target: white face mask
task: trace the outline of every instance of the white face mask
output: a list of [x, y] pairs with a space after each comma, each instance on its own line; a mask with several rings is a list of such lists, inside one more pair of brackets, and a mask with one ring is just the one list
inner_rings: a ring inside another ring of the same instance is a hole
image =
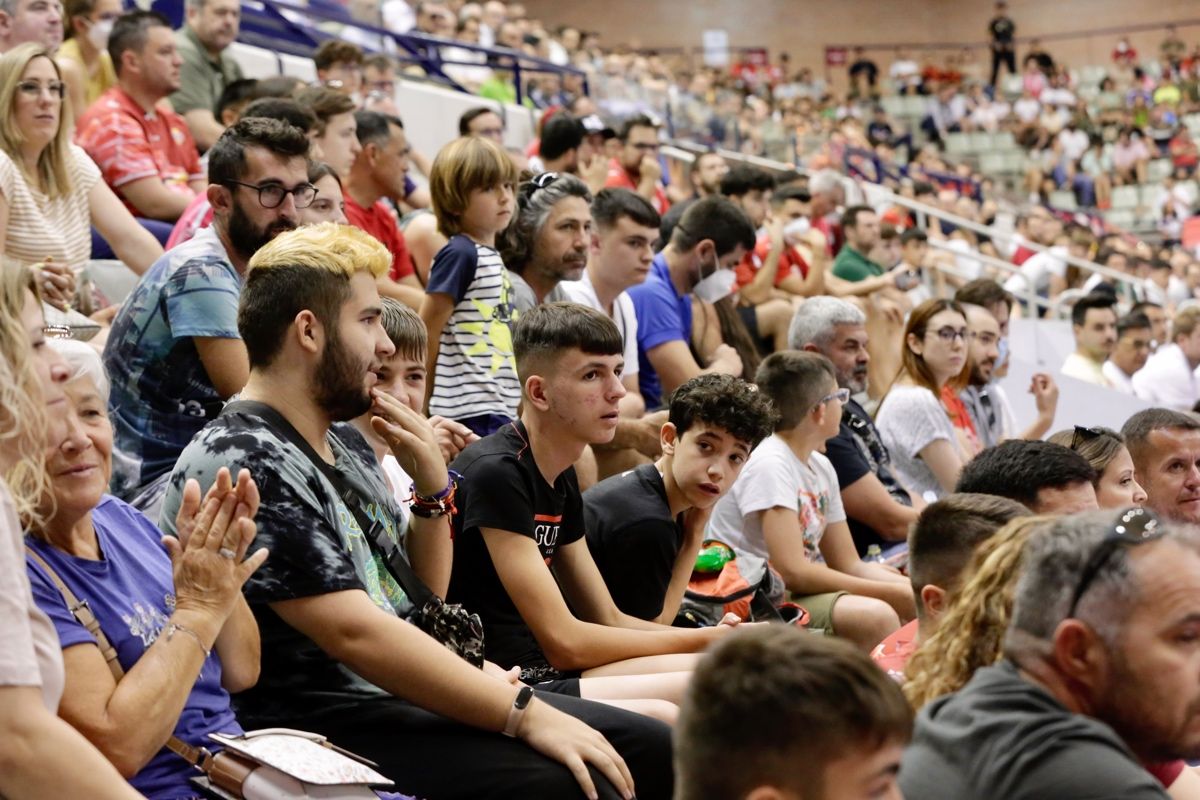
[[89, 41], [97, 50], [102, 51], [106, 50], [109, 39], [115, 20], [107, 19], [103, 19], [97, 22], [93, 22], [87, 33], [87, 37]]
[[718, 263], [715, 270], [699, 282], [693, 289], [693, 294], [702, 301], [707, 303], [712, 304], [728, 296], [733, 292], [736, 281], [736, 274], [733, 269], [721, 267]]

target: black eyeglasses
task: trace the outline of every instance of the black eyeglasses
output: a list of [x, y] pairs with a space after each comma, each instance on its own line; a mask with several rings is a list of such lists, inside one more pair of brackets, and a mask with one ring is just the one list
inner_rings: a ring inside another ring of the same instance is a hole
[[310, 183], [301, 184], [292, 189], [286, 189], [282, 185], [273, 183], [262, 185], [257, 185], [239, 181], [231, 180], [225, 183], [240, 186], [257, 191], [259, 203], [263, 208], [272, 209], [279, 207], [287, 195], [293, 195], [295, 207], [299, 209], [308, 208], [316, 198], [318, 191], [316, 187]]
[[1101, 570], [1110, 559], [1117, 548], [1123, 545], [1137, 545], [1160, 538], [1167, 532], [1160, 529], [1159, 521], [1152, 511], [1144, 508], [1131, 508], [1124, 512], [1095, 550], [1085, 565], [1069, 606], [1067, 617], [1074, 617], [1079, 602]]
[[1086, 443], [1100, 437], [1110, 435], [1104, 428], [1086, 427], [1075, 425], [1070, 446], [1072, 450], [1076, 450], [1081, 446]]

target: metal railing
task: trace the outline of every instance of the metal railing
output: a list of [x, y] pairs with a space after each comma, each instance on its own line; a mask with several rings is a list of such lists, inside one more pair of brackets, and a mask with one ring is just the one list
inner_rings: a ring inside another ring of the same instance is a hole
[[[502, 47], [489, 47], [413, 32], [397, 33], [383, 27], [348, 18], [345, 14], [317, 6], [309, 6], [287, 0], [255, 0], [278, 29], [290, 32], [297, 43], [315, 48], [318, 43], [333, 36], [317, 27], [298, 21], [297, 17], [355, 28], [381, 40], [393, 41], [402, 53], [390, 55], [403, 63], [415, 64], [450, 88], [466, 92], [462, 86], [444, 71], [443, 65], [485, 66], [489, 69], [512, 72], [517, 104], [525, 102], [522, 75], [548, 73], [563, 75], [576, 74], [582, 79], [584, 94], [588, 93], [588, 78], [584, 71], [574, 67], [558, 64]], [[441, 58], [442, 47], [482, 54], [486, 63]], [[248, 18], [243, 25], [253, 32], [253, 20]], [[249, 44], [262, 44], [253, 39]]]
[[[850, 181], [873, 205], [888, 204], [902, 207], [914, 213], [919, 227], [925, 228], [927, 218], [941, 220], [962, 229], [985, 236], [992, 240], [1016, 244], [1038, 253], [1049, 253], [1049, 247], [1017, 238], [1016, 232], [982, 224], [937, 207], [894, 193], [876, 184], [859, 185], [850, 178], [842, 176], [843, 181]], [[1125, 286], [1145, 296], [1146, 281], [1088, 260], [1057, 252], [1050, 255], [1057, 260], [1073, 266], [1089, 274], [1098, 274], [1118, 286]], [[730, 162], [752, 165], [777, 173], [795, 172], [809, 177], [811, 173], [794, 165], [718, 148], [716, 152]], [[929, 243], [932, 247], [980, 262], [1009, 274], [1020, 274], [1021, 268], [1007, 261], [977, 252], [964, 253], [950, 247], [939, 240], [930, 239]], [[707, 149], [685, 141], [671, 140], [659, 150], [663, 156], [688, 164]], [[1026, 283], [1026, 290], [1015, 294], [1032, 306], [1057, 312], [1063, 304], [1038, 296], [1035, 288]], [[967, 273], [940, 265], [943, 271], [968, 277]]]

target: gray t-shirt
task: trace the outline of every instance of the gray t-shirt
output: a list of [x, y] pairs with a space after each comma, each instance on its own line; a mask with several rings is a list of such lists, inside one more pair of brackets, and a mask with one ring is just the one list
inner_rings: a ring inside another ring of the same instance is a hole
[[925, 387], [906, 385], [896, 385], [886, 395], [877, 413], [875, 422], [881, 438], [892, 459], [893, 472], [907, 488], [920, 495], [930, 491], [940, 497], [945, 493], [933, 472], [919, 454], [921, 450], [934, 441], [945, 440], [957, 448], [954, 428], [949, 416], [936, 395]]
[[918, 715], [913, 741], [904, 753], [899, 780], [904, 797], [926, 800], [1115, 800], [1162, 800], [1169, 796], [1110, 727], [1095, 719], [1070, 712], [1050, 694], [1020, 677], [1014, 665], [1008, 661], [979, 670], [964, 689], [931, 702]]

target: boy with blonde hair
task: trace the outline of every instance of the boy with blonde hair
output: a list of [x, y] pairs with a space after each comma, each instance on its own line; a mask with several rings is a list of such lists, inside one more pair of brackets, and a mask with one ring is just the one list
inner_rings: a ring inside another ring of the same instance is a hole
[[518, 174], [507, 154], [495, 143], [483, 137], [467, 137], [452, 141], [437, 154], [430, 172], [430, 193], [439, 231], [450, 240], [435, 256], [420, 313], [428, 332], [428, 413], [457, 420], [482, 437], [493, 432], [515, 418], [521, 393], [513, 352], [510, 326], [516, 317], [509, 274], [496, 248], [496, 236], [507, 227], [514, 210], [514, 189]]

